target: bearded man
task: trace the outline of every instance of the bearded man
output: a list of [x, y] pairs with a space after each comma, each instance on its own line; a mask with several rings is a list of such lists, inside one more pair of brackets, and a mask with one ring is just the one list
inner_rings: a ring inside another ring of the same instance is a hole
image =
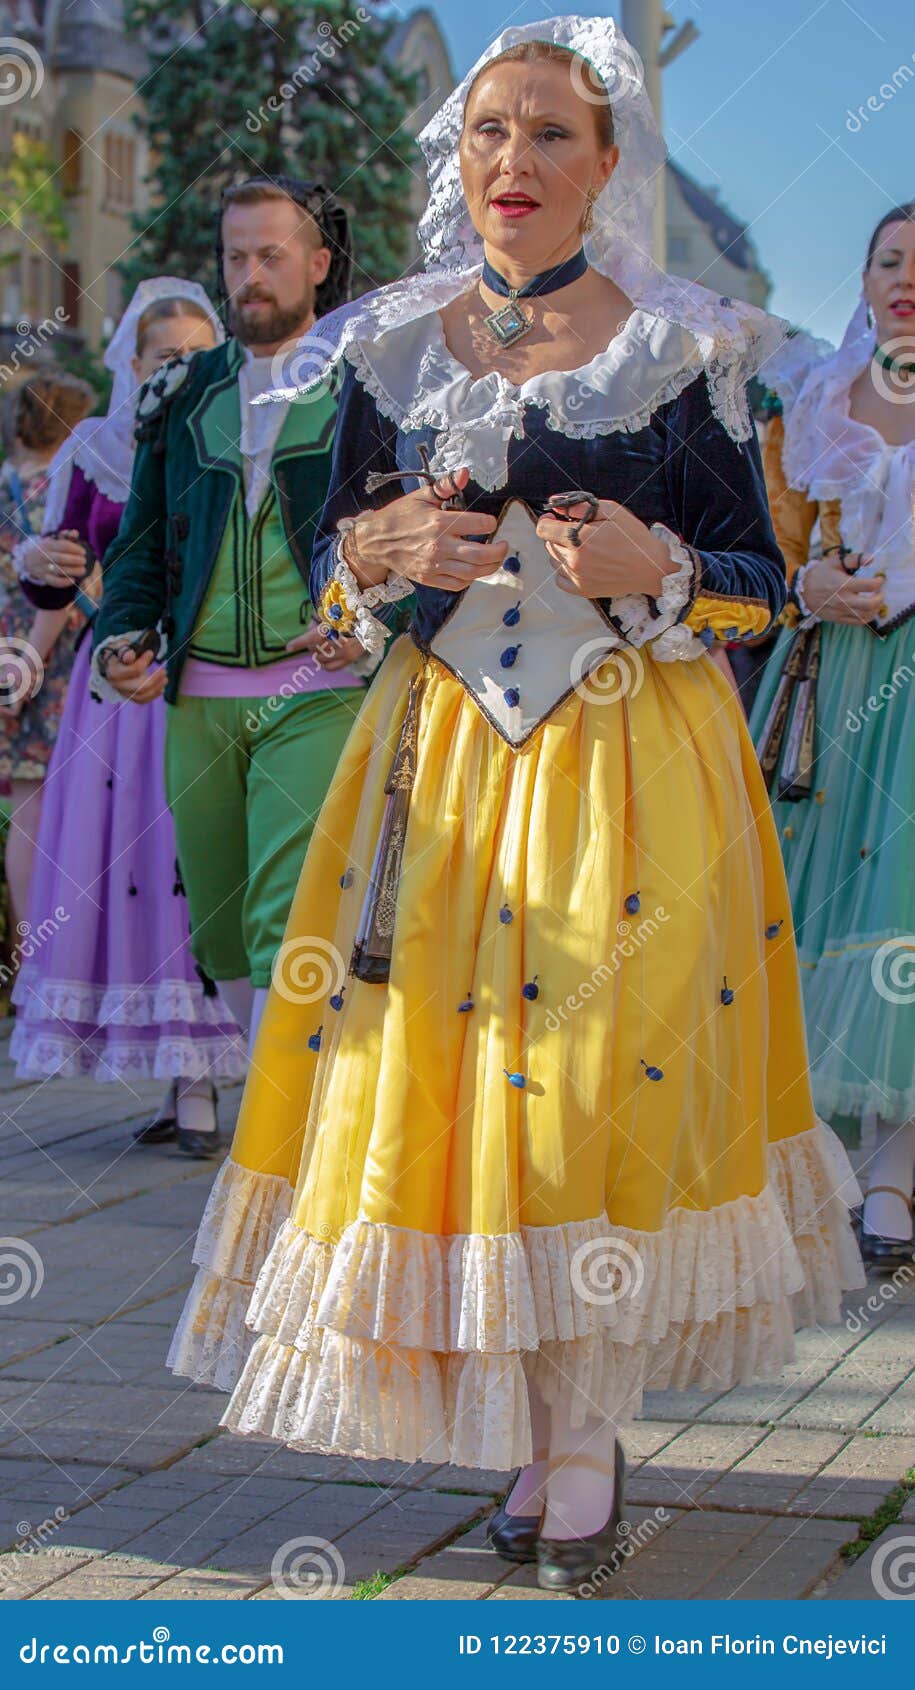
[[[176, 826], [180, 868], [189, 904], [194, 955], [252, 1037], [282, 941], [286, 917], [315, 819], [362, 695], [364, 680], [349, 666], [363, 651], [352, 639], [331, 644], [313, 624], [308, 583], [314, 524], [322, 508], [329, 473], [337, 407], [335, 392], [326, 385], [300, 403], [252, 404], [257, 395], [277, 386], [301, 336], [347, 295], [351, 261], [345, 212], [323, 189], [287, 178], [256, 178], [225, 190], [222, 200], [219, 247], [228, 337], [225, 344], [168, 367], [140, 397], [133, 485], [118, 535], [105, 556], [103, 600], [95, 631], [94, 690], [146, 703], [163, 692], [169, 704], [165, 783]], [[165, 637], [165, 668], [158, 666], [157, 628]]]

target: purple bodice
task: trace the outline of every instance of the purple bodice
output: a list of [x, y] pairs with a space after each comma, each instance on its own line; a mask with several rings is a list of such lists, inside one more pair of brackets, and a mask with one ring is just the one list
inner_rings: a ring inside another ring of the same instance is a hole
[[76, 530], [82, 539], [86, 540], [100, 560], [117, 532], [124, 504], [112, 500], [102, 493], [92, 481], [87, 478], [78, 464], [73, 469], [61, 527]]

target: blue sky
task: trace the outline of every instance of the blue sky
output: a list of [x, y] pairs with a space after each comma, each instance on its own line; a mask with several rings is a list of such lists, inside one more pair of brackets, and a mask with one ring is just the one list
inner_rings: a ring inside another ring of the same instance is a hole
[[[677, 23], [692, 17], [701, 36], [664, 74], [664, 129], [672, 156], [703, 184], [718, 186], [728, 207], [751, 228], [764, 266], [775, 281], [770, 307], [829, 339], [839, 338], [857, 297], [859, 273], [870, 230], [885, 210], [915, 196], [915, 5], [912, 0], [668, 0], [667, 10]], [[456, 74], [463, 74], [491, 38], [510, 22], [527, 22], [558, 13], [562, 7], [540, 0], [425, 0], [438, 17], [449, 45]], [[582, 13], [619, 15], [617, 5], [580, 5]]]

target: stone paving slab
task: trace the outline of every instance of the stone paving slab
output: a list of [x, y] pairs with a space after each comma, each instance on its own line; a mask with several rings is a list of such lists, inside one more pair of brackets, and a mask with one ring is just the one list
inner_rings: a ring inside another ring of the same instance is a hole
[[823, 1590], [822, 1595], [832, 1600], [875, 1601], [886, 1599], [886, 1593], [892, 1593], [894, 1598], [912, 1596], [912, 1569], [915, 1564], [915, 1533], [909, 1524], [903, 1523], [891, 1527], [882, 1533], [861, 1556], [845, 1565], [834, 1580]]

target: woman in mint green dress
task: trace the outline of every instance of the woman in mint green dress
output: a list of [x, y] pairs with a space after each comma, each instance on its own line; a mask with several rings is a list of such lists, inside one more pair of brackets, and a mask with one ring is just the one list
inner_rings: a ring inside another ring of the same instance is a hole
[[862, 1225], [864, 1259], [887, 1270], [913, 1255], [912, 1198], [915, 1163], [915, 544], [915, 202], [888, 213], [873, 232], [863, 276], [863, 296], [837, 353], [801, 335], [787, 342], [762, 373], [781, 400], [782, 413], [766, 442], [767, 476], [776, 531], [791, 570], [796, 621], [782, 633], [757, 695], [750, 723], [773, 799], [787, 870], [800, 956], [815, 1103], [848, 1144], [872, 1151]]

